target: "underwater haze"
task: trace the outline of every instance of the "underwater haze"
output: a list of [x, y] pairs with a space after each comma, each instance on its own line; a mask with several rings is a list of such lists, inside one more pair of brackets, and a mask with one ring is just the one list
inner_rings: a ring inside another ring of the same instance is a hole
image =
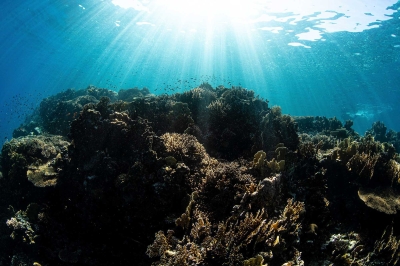
[[40, 103], [42, 99], [70, 88], [81, 89], [91, 85], [116, 91], [136, 87], [141, 88], [146, 87], [154, 94], [184, 92], [206, 81], [213, 86], [240, 86], [254, 91], [256, 95], [268, 100], [270, 106], [280, 105], [283, 113], [295, 116], [319, 116], [336, 117], [343, 122], [350, 119], [354, 122], [353, 128], [362, 135], [376, 121], [381, 121], [390, 129], [400, 132], [400, 74], [400, 26], [399, 13], [400, 3], [395, 0], [353, 1], [288, 1], [240, 1], [126, 0], [71, 0], [37, 1], [5, 0], [0, 5], [0, 132], [3, 142], [11, 139], [12, 133]]
[[153, 266], [303, 266], [307, 265], [398, 266], [400, 262], [400, 3], [396, 0], [96, 0], [3, 0], [0, 5], [0, 240], [0, 265], [68, 266], [75, 265], [98, 266], [118, 265]]

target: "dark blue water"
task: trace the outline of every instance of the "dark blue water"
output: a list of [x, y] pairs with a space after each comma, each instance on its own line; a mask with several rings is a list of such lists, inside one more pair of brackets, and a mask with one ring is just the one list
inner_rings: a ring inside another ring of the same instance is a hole
[[358, 5], [332, 7], [331, 1], [315, 1], [319, 5], [285, 6], [271, 11], [259, 6], [255, 13], [243, 18], [239, 13], [229, 16], [211, 10], [198, 8], [194, 13], [171, 11], [153, 1], [132, 1], [137, 7], [125, 9], [115, 5], [110, 0], [54, 1], [5, 1], [1, 3], [0, 14], [0, 135], [3, 141], [11, 138], [12, 130], [20, 125], [28, 114], [46, 97], [69, 88], [82, 89], [89, 85], [116, 90], [137, 87], [148, 87], [153, 94], [181, 92], [193, 88], [205, 81], [214, 86], [222, 84], [226, 86], [238, 85], [251, 89], [274, 105], [281, 105], [283, 113], [292, 115], [335, 116], [341, 120], [353, 119], [355, 130], [362, 134], [377, 120], [383, 121], [388, 128], [400, 132], [400, 22], [397, 1], [357, 1]]

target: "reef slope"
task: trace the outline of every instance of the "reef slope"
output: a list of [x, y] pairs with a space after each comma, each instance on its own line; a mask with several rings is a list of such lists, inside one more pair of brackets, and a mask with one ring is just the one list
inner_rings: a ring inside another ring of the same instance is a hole
[[115, 92], [90, 86], [84, 90], [68, 90], [43, 100], [39, 108], [14, 133], [14, 139], [4, 145], [1, 154], [0, 199], [0, 265], [294, 265], [397, 265], [400, 254], [399, 220], [400, 200], [399, 132], [388, 131], [381, 122], [375, 122], [364, 137], [352, 131], [352, 121], [342, 122], [335, 118], [315, 117], [293, 117], [283, 114], [279, 106], [268, 107], [268, 101], [255, 96], [253, 91], [238, 87], [226, 88], [202, 84], [198, 87], [183, 93], [155, 96], [146, 89], [132, 89]]

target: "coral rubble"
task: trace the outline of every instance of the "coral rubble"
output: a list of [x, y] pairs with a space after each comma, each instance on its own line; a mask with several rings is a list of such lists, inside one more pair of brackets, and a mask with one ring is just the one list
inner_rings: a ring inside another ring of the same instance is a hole
[[90, 86], [84, 90], [68, 90], [45, 99], [24, 124], [14, 131], [14, 138], [3, 146], [0, 161], [0, 265], [304, 265], [398, 265], [400, 239], [399, 225], [400, 193], [399, 133], [388, 131], [381, 121], [374, 124], [364, 137], [352, 130], [352, 121], [342, 122], [335, 118], [315, 117], [293, 117], [283, 114], [279, 106], [269, 107], [267, 101], [255, 96], [254, 92], [240, 87], [213, 87], [203, 82], [199, 87], [183, 93], [154, 96], [146, 89], [136, 88], [115, 92]]

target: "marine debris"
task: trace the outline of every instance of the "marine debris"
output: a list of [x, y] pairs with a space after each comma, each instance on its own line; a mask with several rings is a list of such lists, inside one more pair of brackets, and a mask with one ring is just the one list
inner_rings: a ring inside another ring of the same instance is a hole
[[387, 129], [381, 122], [375, 122], [364, 137], [352, 130], [352, 120], [342, 122], [335, 118], [317, 117], [293, 117], [283, 114], [279, 106], [268, 107], [268, 101], [256, 96], [253, 91], [238, 87], [214, 87], [204, 83], [190, 91], [168, 95], [152, 95], [148, 89], [135, 88], [116, 92], [91, 86], [83, 90], [68, 90], [45, 99], [24, 124], [14, 131], [14, 139], [3, 145], [0, 161], [0, 265], [266, 265], [398, 265], [400, 230], [399, 216], [400, 204], [400, 134]]

